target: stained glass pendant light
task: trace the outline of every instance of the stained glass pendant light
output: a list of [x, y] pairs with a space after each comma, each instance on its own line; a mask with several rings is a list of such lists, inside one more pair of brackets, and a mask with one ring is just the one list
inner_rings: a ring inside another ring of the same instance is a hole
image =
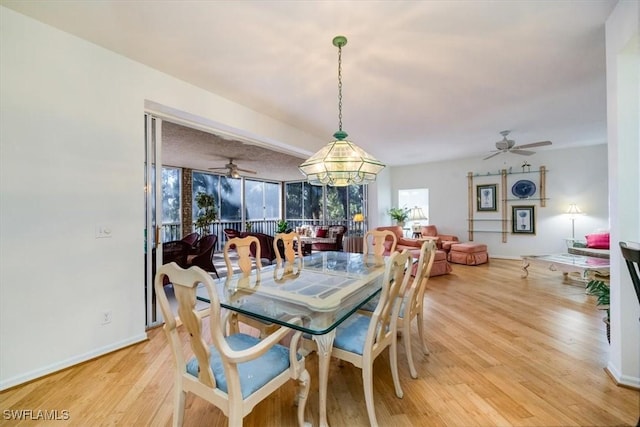
[[342, 89], [341, 56], [342, 47], [346, 45], [347, 39], [343, 36], [336, 36], [333, 40], [333, 45], [338, 48], [338, 86], [339, 130], [334, 133], [334, 140], [312, 156], [299, 166], [300, 171], [307, 177], [309, 183], [313, 185], [324, 185], [340, 187], [356, 184], [368, 184], [374, 182], [378, 173], [383, 169], [385, 165], [347, 139], [348, 135], [342, 128]]

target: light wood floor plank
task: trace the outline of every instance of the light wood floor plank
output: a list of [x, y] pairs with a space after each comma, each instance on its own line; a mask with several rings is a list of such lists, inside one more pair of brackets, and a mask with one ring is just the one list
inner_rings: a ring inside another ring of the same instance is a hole
[[[430, 355], [423, 355], [417, 339], [413, 340], [414, 357], [419, 379], [410, 378], [403, 345], [398, 346], [399, 371], [405, 397], [396, 399], [391, 379], [388, 353], [375, 361], [374, 396], [379, 424], [385, 426], [634, 426], [640, 413], [640, 392], [616, 386], [604, 370], [609, 351], [601, 312], [595, 309], [594, 298], [585, 294], [582, 287], [564, 283], [562, 274], [532, 267], [528, 279], [520, 278], [520, 261], [492, 260], [490, 264], [475, 267], [455, 265], [453, 274], [431, 278], [425, 297], [425, 328]], [[1, 426], [69, 425], [74, 426], [109, 426], [113, 425], [170, 426], [173, 413], [172, 356], [162, 329], [149, 330], [149, 340], [41, 379], [0, 393], [0, 409], [70, 410], [69, 421], [40, 422], [0, 419]], [[332, 426], [368, 426], [368, 419], [363, 395], [361, 371], [347, 363], [340, 365], [335, 360], [330, 367], [328, 414]], [[292, 383], [259, 405], [245, 419], [245, 426], [295, 426], [294, 387]], [[187, 396], [184, 426], [227, 426], [227, 421], [221, 411], [193, 396]], [[313, 383], [307, 405], [307, 418], [318, 424], [317, 356], [313, 354], [306, 359]]]

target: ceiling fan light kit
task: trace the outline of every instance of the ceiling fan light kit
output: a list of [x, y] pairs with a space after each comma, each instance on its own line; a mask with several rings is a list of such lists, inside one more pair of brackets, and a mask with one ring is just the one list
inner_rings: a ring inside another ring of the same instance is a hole
[[514, 140], [506, 138], [512, 132], [509, 130], [504, 130], [499, 133], [502, 135], [503, 139], [495, 143], [496, 150], [493, 150], [491, 154], [482, 160], [486, 160], [496, 156], [502, 153], [510, 153], [529, 156], [535, 154], [535, 151], [522, 150], [525, 148], [531, 148], [545, 146], [553, 144], [551, 141], [541, 141], [528, 144], [520, 145], [516, 145]]
[[309, 183], [313, 185], [326, 185], [338, 187], [347, 186], [354, 184], [360, 185], [374, 182], [378, 173], [386, 166], [352, 142], [346, 139], [348, 135], [342, 128], [342, 89], [341, 56], [342, 47], [346, 45], [347, 39], [343, 36], [336, 36], [333, 40], [333, 45], [338, 48], [338, 84], [339, 130], [334, 133], [334, 140], [312, 156], [299, 166], [300, 171], [306, 176]]
[[248, 174], [257, 174], [257, 172], [247, 169], [239, 168], [238, 165], [233, 163], [233, 159], [229, 159], [229, 163], [222, 167], [209, 168], [209, 170], [225, 170], [227, 171], [225, 175], [226, 177], [231, 178], [238, 179], [242, 177], [241, 172]]

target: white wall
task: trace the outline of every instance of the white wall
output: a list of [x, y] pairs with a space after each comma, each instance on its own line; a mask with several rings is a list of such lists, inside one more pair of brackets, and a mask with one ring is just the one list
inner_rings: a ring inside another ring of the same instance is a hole
[[[145, 105], [165, 106], [222, 124], [231, 131], [241, 129], [245, 135], [254, 135], [300, 152], [326, 143], [255, 112], [0, 6], [0, 150], [0, 390], [141, 340], [145, 339], [143, 258], [144, 198], [144, 137], [143, 116]], [[95, 225], [109, 226], [113, 231], [111, 239], [95, 239]], [[112, 323], [101, 326], [102, 311], [112, 311]]]
[[[570, 203], [575, 203], [587, 214], [575, 220], [575, 237], [583, 239], [585, 235], [598, 229], [608, 229], [607, 147], [605, 143], [600, 145], [570, 149], [539, 150], [534, 156], [527, 157], [511, 154], [500, 155], [486, 161], [476, 158], [391, 168], [391, 187], [393, 204], [397, 204], [397, 194], [399, 189], [429, 188], [430, 195], [429, 208], [429, 223], [437, 226], [440, 233], [457, 235], [462, 241], [468, 241], [468, 172], [480, 173], [473, 181], [473, 192], [477, 184], [498, 184], [498, 212], [476, 212], [474, 204], [474, 218], [501, 218], [500, 193], [501, 176], [486, 176], [487, 172], [497, 174], [500, 170], [512, 168], [512, 172], [522, 172], [521, 164], [525, 158], [531, 165], [531, 170], [538, 170], [541, 165], [546, 167], [546, 192], [547, 202], [546, 207], [540, 207], [540, 202], [535, 200], [518, 202], [510, 201], [507, 207], [507, 218], [511, 220], [511, 205], [535, 205], [536, 235], [507, 235], [507, 243], [502, 243], [501, 233], [474, 233], [474, 242], [487, 244], [490, 257], [517, 258], [524, 254], [540, 254], [566, 252], [565, 238], [571, 237], [571, 222], [565, 213]], [[507, 175], [507, 197], [512, 198], [511, 187], [518, 179], [529, 179], [539, 187], [539, 173]], [[474, 228], [487, 230], [500, 229], [498, 222], [491, 224], [476, 222]], [[391, 220], [387, 215], [385, 223], [390, 224]], [[539, 196], [539, 189], [533, 198]]]
[[[611, 235], [614, 246], [620, 241], [640, 241], [640, 119], [640, 3], [636, 1], [620, 1], [606, 22], [607, 84], [607, 112], [609, 149], [608, 156], [610, 181], [609, 186], [611, 209]], [[607, 369], [621, 383], [640, 387], [640, 308], [626, 266], [619, 250], [614, 250], [611, 259], [611, 350]]]

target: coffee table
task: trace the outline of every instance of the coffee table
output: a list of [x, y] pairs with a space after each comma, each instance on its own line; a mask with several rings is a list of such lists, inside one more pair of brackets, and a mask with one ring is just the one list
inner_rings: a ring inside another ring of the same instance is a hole
[[522, 255], [522, 278], [528, 277], [528, 268], [532, 263], [546, 266], [550, 271], [562, 271], [565, 278], [569, 277], [569, 273], [579, 273], [581, 277], [581, 281], [587, 282], [595, 277], [596, 273], [603, 275], [608, 275], [610, 264], [608, 259], [563, 253], [562, 254], [542, 255]]

